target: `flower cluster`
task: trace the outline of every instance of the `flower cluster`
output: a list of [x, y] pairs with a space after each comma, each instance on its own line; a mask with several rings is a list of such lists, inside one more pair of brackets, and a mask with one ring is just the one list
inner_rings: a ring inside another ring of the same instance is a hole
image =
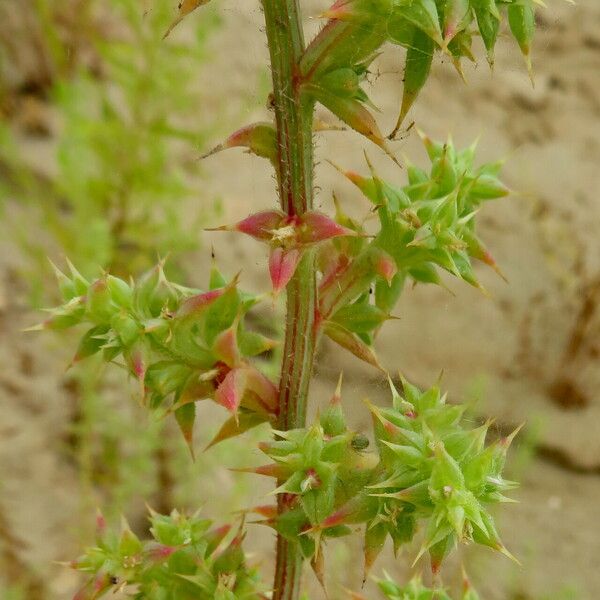
[[136, 282], [129, 283], [108, 274], [90, 283], [70, 264], [70, 277], [56, 269], [64, 304], [49, 311], [51, 316], [37, 328], [62, 329], [81, 324], [89, 326], [72, 361], [76, 362], [100, 352], [106, 362], [121, 360], [129, 373], [139, 381], [144, 402], [152, 409], [173, 413], [191, 449], [196, 400], [212, 399], [233, 414], [215, 438], [214, 442], [236, 435], [262, 422], [272, 420], [277, 412], [277, 390], [273, 383], [249, 362], [250, 358], [261, 354], [273, 347], [274, 342], [258, 333], [246, 330], [243, 324], [243, 316], [258, 302], [258, 298], [238, 290], [237, 278], [227, 282], [216, 268], [212, 268], [209, 290], [205, 292], [179, 286], [167, 280], [161, 263]]
[[309, 428], [277, 433], [278, 440], [261, 444], [261, 449], [275, 462], [249, 471], [275, 477], [280, 484], [275, 493], [286, 496], [287, 511], [266, 520], [283, 535], [298, 539], [306, 555], [311, 557], [324, 537], [349, 534], [348, 525], [365, 523], [365, 571], [368, 572], [388, 537], [392, 538], [395, 550], [413, 540], [420, 526], [424, 529], [422, 545], [415, 562], [426, 552], [430, 553], [432, 570], [437, 573], [443, 560], [459, 542], [476, 542], [511, 556], [502, 543], [488, 509], [491, 504], [510, 501], [503, 493], [515, 487], [514, 483], [503, 478], [502, 473], [508, 448], [516, 432], [485, 446], [488, 423], [470, 430], [463, 422], [464, 406], [447, 404], [437, 387], [422, 391], [404, 380], [402, 397], [391, 383], [393, 406], [384, 408], [369, 405], [373, 418], [378, 455], [367, 452], [368, 439], [347, 429], [341, 409], [339, 388], [318, 423]]
[[295, 215], [289, 216], [279, 210], [266, 210], [250, 216], [231, 226], [222, 226], [213, 230], [236, 231], [250, 236], [270, 246], [269, 265], [269, 271], [273, 287], [273, 292], [277, 294], [284, 289], [294, 274], [305, 250], [327, 240], [339, 237], [357, 235], [351, 230], [347, 229], [324, 214], [316, 211], [309, 211], [300, 216]]
[[312, 535], [318, 529], [326, 537], [337, 537], [351, 532], [345, 525], [321, 529], [320, 524], [338, 508], [346, 504], [369, 482], [376, 459], [375, 455], [366, 452], [369, 442], [365, 436], [347, 429], [341, 407], [340, 384], [337, 389], [328, 407], [313, 426], [307, 429], [295, 429], [283, 432], [276, 432], [276, 440], [262, 443], [258, 446], [273, 462], [267, 465], [244, 471], [275, 477], [279, 484], [274, 493], [280, 495], [286, 503], [286, 511], [278, 515], [269, 515], [265, 523], [273, 527], [282, 535], [292, 540], [298, 540], [305, 555], [310, 558], [319, 551], [320, 535]]
[[404, 397], [399, 395], [392, 385], [393, 405], [390, 409], [371, 406], [376, 438], [380, 455], [380, 468], [375, 481], [368, 486], [371, 498], [377, 501], [376, 516], [367, 524], [367, 547], [370, 535], [376, 541], [379, 536], [391, 535], [396, 546], [411, 539], [419, 523], [425, 523], [424, 539], [417, 560], [424, 552], [430, 552], [432, 571], [437, 572], [443, 560], [458, 542], [475, 542], [492, 548], [510, 556], [501, 541], [487, 507], [491, 504], [510, 501], [503, 493], [515, 487], [516, 483], [504, 479], [502, 475], [508, 448], [516, 432], [509, 436], [486, 446], [485, 441], [489, 423], [473, 429], [466, 428], [462, 421], [465, 406], [447, 404], [438, 387], [434, 387], [424, 392], [403, 380]]
[[368, 177], [352, 171], [341, 171], [369, 199], [378, 215], [380, 226], [379, 232], [370, 240], [362, 226], [345, 215], [338, 206], [336, 220], [347, 229], [355, 232], [355, 236], [334, 239], [319, 249], [319, 267], [322, 273], [319, 288], [319, 314], [327, 335], [365, 361], [378, 366], [371, 348], [374, 337], [395, 306], [407, 277], [417, 282], [441, 284], [438, 269], [442, 269], [479, 288], [471, 260], [476, 258], [499, 271], [493, 258], [475, 232], [475, 215], [484, 202], [506, 196], [510, 190], [498, 179], [502, 162], [486, 164], [478, 167], [474, 166], [475, 144], [464, 150], [457, 150], [451, 140], [442, 145], [422, 135], [431, 163], [430, 173], [410, 163], [407, 168], [408, 184], [401, 187], [380, 179], [371, 167]]
[[71, 563], [72, 567], [89, 575], [89, 579], [75, 596], [73, 600], [94, 600], [110, 592], [114, 593], [126, 587], [134, 590], [132, 597], [147, 600], [258, 600], [265, 599], [255, 570], [247, 566], [242, 546], [243, 536], [240, 530], [227, 542], [230, 526], [212, 527], [212, 522], [197, 515], [187, 516], [174, 511], [169, 516], [152, 512], [150, 516], [152, 541], [141, 541], [124, 522], [119, 536], [108, 529], [102, 516], [97, 517], [97, 537], [95, 546], [87, 549], [83, 555]]
[[439, 267], [473, 285], [478, 286], [470, 259], [476, 258], [495, 268], [495, 262], [475, 232], [475, 215], [484, 202], [505, 197], [510, 191], [499, 179], [502, 161], [474, 167], [475, 144], [464, 150], [457, 150], [450, 139], [444, 144], [436, 142], [421, 133], [431, 164], [430, 173], [412, 164], [408, 164], [408, 185], [398, 187], [381, 180], [373, 171], [370, 178], [351, 172], [345, 172], [346, 177], [355, 184], [374, 205], [378, 212], [381, 228], [374, 245], [391, 255], [399, 268], [416, 281], [440, 283], [434, 267]]

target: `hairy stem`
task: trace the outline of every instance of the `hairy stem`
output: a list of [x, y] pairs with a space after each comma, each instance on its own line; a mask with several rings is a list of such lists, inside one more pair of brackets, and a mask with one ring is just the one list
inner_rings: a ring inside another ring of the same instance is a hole
[[[262, 0], [271, 62], [273, 85], [273, 96], [278, 142], [278, 155], [277, 174], [279, 195], [282, 209], [290, 215], [300, 215], [313, 207], [313, 157], [312, 134], [313, 102], [300, 94], [299, 61], [304, 51], [304, 43], [298, 0]], [[308, 391], [311, 377], [314, 354], [314, 325], [316, 302], [316, 287], [314, 257], [309, 251], [303, 258], [294, 276], [287, 287], [287, 307], [284, 352], [280, 379], [279, 420], [278, 427], [283, 430], [304, 426]], [[298, 544], [278, 536], [273, 600], [294, 600], [298, 598], [302, 567], [302, 557]], [[293, 499], [280, 494], [278, 501], [279, 512], [285, 511]]]

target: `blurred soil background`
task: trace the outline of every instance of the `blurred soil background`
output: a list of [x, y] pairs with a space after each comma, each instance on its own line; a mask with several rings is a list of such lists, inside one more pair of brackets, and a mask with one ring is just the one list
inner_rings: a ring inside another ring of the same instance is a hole
[[[264, 290], [266, 258], [262, 247], [230, 234], [199, 233], [202, 227], [226, 223], [275, 202], [272, 175], [266, 162], [234, 150], [199, 162], [198, 156], [240, 125], [268, 118], [266, 54], [259, 4], [222, 1], [189, 17], [166, 42], [151, 28], [146, 50], [166, 82], [158, 114], [178, 120], [158, 160], [128, 179], [127, 196], [135, 209], [153, 193], [130, 182], [154, 174], [153, 191], [175, 169], [176, 181], [126, 237], [110, 226], [108, 238], [91, 232], [98, 219], [118, 224], [119, 199], [105, 206], [108, 215], [61, 204], [61, 194], [72, 199], [98, 190], [99, 182], [72, 192], [54, 182], [85, 170], [86, 153], [65, 172], [64, 152], [94, 132], [66, 110], [64, 98], [77, 99], [82, 81], [111, 98], [115, 89], [125, 93], [108, 107], [136, 104], [129, 88], [113, 81], [114, 64], [103, 43], [112, 40], [138, 50], [144, 21], [118, 7], [174, 14], [176, 2], [112, 0], [106, 4], [71, 0], [62, 3], [0, 0], [0, 109], [2, 116], [0, 285], [0, 596], [4, 599], [52, 600], [72, 597], [79, 578], [55, 561], [70, 560], [91, 537], [96, 506], [115, 519], [123, 512], [138, 532], [145, 528], [145, 501], [159, 510], [203, 507], [211, 518], [230, 518], [231, 512], [260, 501], [269, 486], [246, 475], [236, 477], [226, 468], [261, 463], [251, 440], [266, 435], [265, 429], [201, 454], [193, 466], [173, 426], [154, 423], [138, 408], [133, 384], [82, 366], [65, 373], [76, 343], [74, 336], [20, 332], [40, 319], [35, 307], [55, 301], [51, 268], [42, 259], [46, 254], [62, 266], [65, 252], [76, 263], [83, 255], [89, 273], [96, 263], [123, 273], [138, 272], [176, 243], [172, 270], [189, 285], [205, 286], [213, 243], [221, 269], [230, 275], [243, 267], [242, 284], [253, 290]], [[453, 399], [473, 402], [473, 419], [495, 418], [493, 429], [499, 433], [527, 423], [513, 456], [511, 476], [522, 481], [517, 504], [504, 507], [499, 524], [507, 545], [522, 563], [520, 567], [478, 548], [462, 555], [483, 598], [490, 600], [596, 600], [600, 584], [600, 398], [600, 88], [600, 4], [595, 0], [579, 0], [576, 6], [553, 0], [539, 14], [539, 33], [534, 49], [535, 89], [531, 85], [517, 48], [507, 39], [500, 43], [494, 74], [484, 64], [464, 66], [469, 85], [464, 85], [450, 64], [439, 61], [410, 118], [434, 138], [451, 134], [460, 147], [480, 137], [480, 161], [506, 156], [505, 180], [516, 194], [481, 211], [479, 229], [509, 282], [484, 267], [477, 273], [490, 296], [448, 280], [450, 291], [424, 286], [406, 290], [395, 313], [401, 318], [386, 325], [376, 345], [383, 365], [423, 386], [432, 383], [443, 369], [442, 383]], [[370, 429], [362, 398], [386, 403], [386, 382], [360, 363], [325, 344], [318, 359], [312, 410], [327, 402], [341, 369], [345, 372], [344, 406], [358, 430]], [[364, 216], [367, 202], [322, 159], [331, 158], [344, 167], [364, 171], [363, 140], [356, 133], [318, 133], [317, 206], [329, 211], [334, 190], [350, 213]], [[381, 109], [380, 128], [391, 130], [399, 105], [403, 62], [400, 51], [390, 47], [374, 64], [372, 99]], [[362, 550], [358, 538], [330, 544], [327, 574], [333, 599], [347, 597], [341, 587], [360, 589]], [[171, 62], [160, 65], [161, 48], [199, 47], [176, 76], [184, 89], [169, 96]], [[269, 578], [273, 535], [254, 527], [246, 544]], [[394, 152], [424, 166], [426, 156], [414, 129], [393, 145]], [[196, 432], [199, 449], [211, 438], [222, 415], [216, 407], [203, 407]], [[414, 552], [406, 551], [395, 561], [388, 548], [373, 570], [407, 575]], [[403, 184], [404, 173], [374, 147], [367, 148], [382, 174]], [[158, 92], [140, 70], [133, 81], [143, 107]], [[97, 162], [119, 169], [124, 159], [109, 144]], [[323, 597], [311, 573], [305, 575], [311, 599]], [[307, 17], [319, 14], [323, 2], [305, 1]], [[174, 214], [161, 208], [170, 194], [178, 197]], [[448, 581], [455, 581], [459, 558], [447, 567]], [[318, 21], [307, 18], [306, 31], [316, 31]], [[59, 233], [69, 226], [74, 233], [67, 239]], [[268, 306], [259, 318], [273, 320]], [[321, 109], [320, 116], [331, 123], [334, 118]], [[138, 150], [154, 140], [138, 139]], [[74, 238], [90, 241], [86, 251]], [[117, 134], [131, 139], [126, 128]]]

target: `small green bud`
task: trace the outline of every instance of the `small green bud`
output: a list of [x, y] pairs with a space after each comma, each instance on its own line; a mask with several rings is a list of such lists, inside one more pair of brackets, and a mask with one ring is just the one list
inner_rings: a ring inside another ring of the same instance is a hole
[[99, 324], [105, 323], [110, 321], [112, 317], [118, 309], [117, 305], [113, 301], [111, 291], [108, 285], [108, 279], [105, 277], [95, 281], [89, 288], [86, 299], [86, 315], [90, 320]]
[[351, 68], [347, 67], [332, 71], [323, 75], [319, 80], [318, 84], [326, 89], [330, 92], [339, 97], [351, 98], [355, 98], [359, 92], [360, 88], [360, 80], [358, 74]]
[[342, 435], [347, 429], [341, 403], [341, 393], [342, 375], [340, 374], [337, 386], [334, 394], [330, 401], [329, 405], [320, 417], [320, 423], [325, 434], [329, 436], [335, 436]]
[[128, 347], [132, 345], [143, 333], [141, 326], [135, 319], [125, 312], [117, 312], [112, 318], [110, 323], [112, 328], [118, 335], [123, 346]]
[[107, 283], [111, 298], [114, 303], [124, 308], [130, 308], [132, 303], [133, 295], [133, 291], [129, 285], [123, 280], [113, 276], [109, 275], [107, 277]]

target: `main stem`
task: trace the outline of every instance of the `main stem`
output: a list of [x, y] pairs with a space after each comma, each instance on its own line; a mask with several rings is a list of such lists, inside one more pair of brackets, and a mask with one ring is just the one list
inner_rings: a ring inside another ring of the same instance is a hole
[[[298, 62], [305, 48], [298, 0], [262, 0], [271, 62], [273, 93], [278, 145], [277, 182], [282, 210], [291, 216], [300, 215], [313, 207], [313, 155], [312, 134], [313, 104], [311, 100], [302, 96], [299, 83]], [[285, 341], [280, 381], [278, 426], [281, 431], [304, 426], [308, 391], [311, 377], [314, 355], [314, 325], [316, 302], [316, 284], [314, 258], [311, 252], [307, 252], [286, 289], [287, 296]], [[278, 536], [273, 600], [294, 600], [298, 599], [303, 560], [298, 544]], [[281, 494], [278, 498], [278, 512], [286, 511], [293, 498]]]

